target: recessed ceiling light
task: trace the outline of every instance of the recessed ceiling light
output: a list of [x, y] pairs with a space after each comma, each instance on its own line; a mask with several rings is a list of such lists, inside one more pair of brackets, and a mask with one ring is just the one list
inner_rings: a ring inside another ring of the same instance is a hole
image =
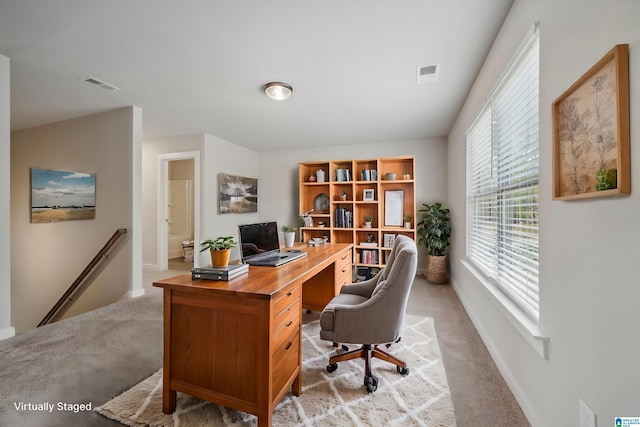
[[274, 100], [285, 100], [289, 98], [293, 92], [293, 88], [288, 84], [280, 82], [271, 82], [263, 85], [263, 90], [267, 97]]

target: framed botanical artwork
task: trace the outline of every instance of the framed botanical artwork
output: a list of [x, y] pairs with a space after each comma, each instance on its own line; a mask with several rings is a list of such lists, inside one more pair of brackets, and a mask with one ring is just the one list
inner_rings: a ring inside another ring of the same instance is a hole
[[629, 87], [628, 45], [617, 45], [555, 101], [552, 106], [553, 144], [553, 200], [568, 200], [626, 194], [630, 194]]
[[374, 201], [375, 199], [375, 194], [374, 189], [364, 189], [363, 192], [363, 201]]
[[255, 178], [250, 178], [220, 173], [218, 174], [219, 192], [219, 214], [236, 213], [242, 213], [257, 212], [258, 206], [258, 180]]
[[31, 168], [31, 223], [44, 223], [77, 220], [95, 219], [96, 177], [94, 173]]

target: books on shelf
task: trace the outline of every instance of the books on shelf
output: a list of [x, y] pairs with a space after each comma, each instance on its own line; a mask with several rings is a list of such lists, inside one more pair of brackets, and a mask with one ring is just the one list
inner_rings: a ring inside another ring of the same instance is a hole
[[361, 172], [361, 180], [364, 181], [377, 181], [377, 170], [373, 169], [366, 169]]
[[378, 264], [378, 251], [376, 250], [366, 249], [362, 249], [360, 252], [360, 263], [363, 264]]
[[191, 271], [193, 280], [201, 279], [202, 280], [209, 280], [228, 281], [248, 273], [249, 268], [249, 264], [231, 264], [225, 267], [214, 267], [210, 266], [202, 267], [194, 267]]
[[353, 212], [349, 210], [342, 208], [336, 208], [334, 211], [334, 228], [353, 228]]
[[350, 170], [348, 169], [342, 169], [340, 168], [335, 170], [336, 177], [336, 181], [343, 182], [351, 181]]
[[384, 235], [383, 233], [383, 247], [390, 248], [392, 248], [396, 237], [396, 234], [389, 234], [385, 233]]

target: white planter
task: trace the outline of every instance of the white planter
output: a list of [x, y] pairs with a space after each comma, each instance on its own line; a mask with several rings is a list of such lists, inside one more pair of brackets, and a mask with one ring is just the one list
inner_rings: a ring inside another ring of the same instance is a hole
[[285, 247], [289, 248], [292, 247], [293, 247], [295, 240], [295, 232], [283, 232]]

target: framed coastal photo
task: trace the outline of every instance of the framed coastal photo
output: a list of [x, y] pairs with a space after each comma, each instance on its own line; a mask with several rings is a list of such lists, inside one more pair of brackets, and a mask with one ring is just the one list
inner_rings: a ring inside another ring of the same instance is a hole
[[552, 105], [553, 145], [553, 200], [566, 200], [630, 194], [629, 85], [628, 45], [617, 45], [555, 101]]
[[219, 191], [219, 214], [236, 213], [244, 213], [257, 212], [258, 206], [258, 180], [255, 178], [244, 177], [222, 173], [218, 173]]
[[92, 173], [31, 168], [31, 223], [44, 223], [77, 220], [95, 219], [96, 175]]

